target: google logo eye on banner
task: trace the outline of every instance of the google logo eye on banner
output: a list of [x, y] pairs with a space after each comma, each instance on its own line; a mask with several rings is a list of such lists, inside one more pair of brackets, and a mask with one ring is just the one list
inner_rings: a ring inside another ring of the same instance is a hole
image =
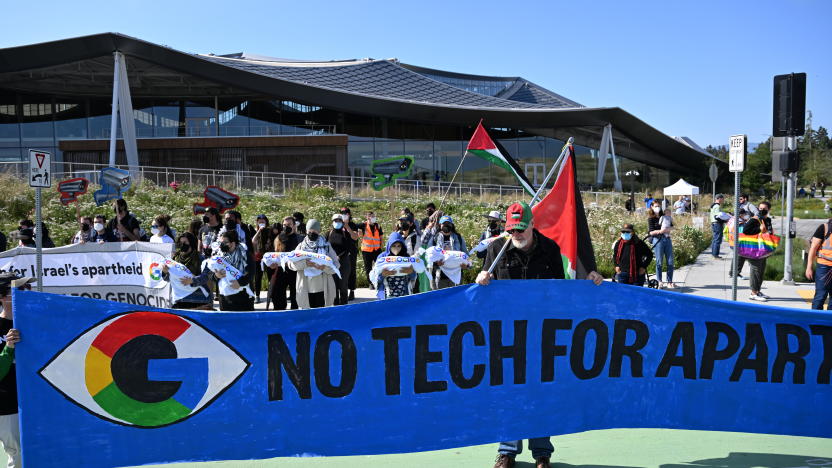
[[151, 279], [155, 281], [161, 280], [162, 276], [161, 268], [159, 263], [154, 262], [150, 264], [148, 270], [148, 274]]
[[41, 376], [63, 395], [89, 412], [106, 420], [124, 425], [145, 428], [161, 427], [176, 423], [195, 414], [207, 406], [241, 377], [250, 364], [237, 352], [206, 329], [187, 318], [172, 314], [159, 312], [132, 312], [111, 318], [83, 333], [48, 362], [40, 372]]

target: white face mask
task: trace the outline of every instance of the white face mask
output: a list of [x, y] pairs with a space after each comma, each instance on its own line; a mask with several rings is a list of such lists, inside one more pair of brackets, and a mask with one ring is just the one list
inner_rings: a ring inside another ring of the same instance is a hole
[[377, 218], [375, 217], [371, 217], [370, 216], [369, 221], [371, 224], [375, 224], [377, 222]]
[[94, 229], [97, 231], [101, 231], [104, 230], [105, 226], [103, 224], [99, 223], [95, 223], [94, 225]]
[[160, 231], [159, 228], [151, 228], [151, 233], [154, 235], [158, 235]]
[[657, 206], [653, 206], [652, 209], [654, 213], [659, 214], [661, 212], [661, 208]]
[[261, 228], [261, 229], [266, 227], [266, 224], [262, 223], [258, 224], [259, 228]]

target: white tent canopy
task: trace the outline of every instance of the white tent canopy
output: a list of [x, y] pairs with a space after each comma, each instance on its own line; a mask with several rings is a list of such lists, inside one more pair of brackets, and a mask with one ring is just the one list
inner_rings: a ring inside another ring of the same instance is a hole
[[664, 188], [664, 196], [687, 195], [699, 195], [699, 188], [688, 183], [683, 179], [679, 179], [677, 182], [670, 186]]

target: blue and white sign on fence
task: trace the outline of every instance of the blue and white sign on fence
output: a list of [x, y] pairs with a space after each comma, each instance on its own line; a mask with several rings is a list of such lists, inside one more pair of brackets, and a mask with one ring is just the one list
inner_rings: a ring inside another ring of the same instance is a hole
[[146, 308], [91, 299], [15, 291], [15, 325], [23, 335], [17, 354], [23, 458], [28, 467], [66, 466], [104, 467], [190, 460], [249, 459], [296, 455], [348, 455], [422, 451], [607, 428], [676, 428], [832, 437], [832, 314], [728, 302], [608, 283], [596, 287], [587, 281], [496, 281], [487, 287], [463, 286], [409, 297], [331, 308], [280, 313], [214, 313]]

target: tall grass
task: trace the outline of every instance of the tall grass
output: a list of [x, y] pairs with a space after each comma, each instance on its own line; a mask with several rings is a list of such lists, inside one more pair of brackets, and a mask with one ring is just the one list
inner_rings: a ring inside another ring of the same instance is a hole
[[[380, 193], [389, 198], [351, 199], [327, 185], [290, 190], [285, 196], [278, 197], [266, 192], [240, 192], [241, 202], [238, 208], [246, 222], [253, 223], [257, 214], [266, 214], [273, 223], [297, 211], [304, 212], [306, 219], [317, 218], [326, 230], [332, 216], [343, 206], [349, 206], [357, 223], [363, 219], [366, 211], [374, 211], [385, 233], [390, 233], [399, 217], [400, 210], [406, 206], [416, 214], [417, 222], [424, 216], [424, 207], [429, 202], [439, 203], [441, 197], [430, 198], [412, 195], [405, 192], [398, 194], [388, 189]], [[185, 231], [193, 218], [192, 205], [202, 201], [203, 186], [182, 185], [178, 192], [145, 181], [130, 190], [124, 197], [132, 213], [139, 218], [146, 231], [155, 215], [167, 214], [172, 217], [171, 224], [179, 232]], [[635, 224], [639, 236], [646, 235], [647, 223], [645, 215], [628, 213], [623, 206], [628, 194], [599, 197], [597, 204], [594, 196], [586, 196], [585, 204], [599, 271], [608, 278], [613, 274], [611, 246], [618, 237], [621, 225], [625, 222]], [[477, 242], [486, 224], [485, 215], [492, 210], [505, 211], [508, 205], [516, 200], [492, 194], [470, 196], [450, 194], [441, 210], [453, 217], [457, 228], [470, 248]], [[0, 230], [7, 233], [16, 228], [20, 219], [34, 217], [34, 191], [25, 183], [16, 178], [0, 175]], [[43, 192], [43, 218], [50, 230], [53, 239], [58, 246], [68, 244], [78, 229], [75, 204], [65, 207], [60, 203], [58, 193], [54, 189]], [[678, 216], [673, 219], [677, 227], [674, 237], [674, 254], [677, 267], [692, 262], [710, 241], [710, 232], [694, 229], [689, 216]], [[90, 193], [83, 195], [78, 203], [77, 212], [84, 216], [103, 214], [112, 217], [111, 203], [97, 207], [92, 200], [91, 192], [96, 188], [90, 187]], [[480, 267], [478, 260], [472, 268], [464, 273], [465, 282], [473, 281]], [[367, 286], [363, 274], [357, 274], [359, 286]], [[362, 260], [359, 255], [358, 271], [363, 272]]]

